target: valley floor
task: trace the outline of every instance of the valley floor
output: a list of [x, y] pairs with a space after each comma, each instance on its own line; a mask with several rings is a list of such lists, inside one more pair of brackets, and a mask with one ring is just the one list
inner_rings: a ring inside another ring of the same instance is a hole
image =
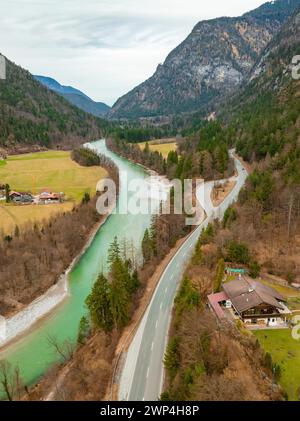
[[[177, 149], [176, 139], [175, 138], [171, 138], [169, 139], [157, 139], [153, 141], [148, 141], [150, 151], [154, 152], [156, 151], [162, 154], [164, 158], [168, 157], [169, 152], [174, 151]], [[139, 145], [141, 149], [144, 149], [147, 142], [140, 142]]]
[[2, 161], [0, 168], [0, 184], [9, 184], [11, 190], [22, 192], [30, 192], [33, 194], [39, 194], [44, 188], [53, 192], [63, 192], [65, 196], [65, 202], [61, 204], [47, 205], [6, 205], [4, 200], [0, 202], [0, 231], [3, 230], [5, 234], [9, 234], [13, 233], [16, 226], [22, 227], [28, 223], [41, 223], [48, 220], [53, 216], [67, 211], [71, 211], [76, 203], [80, 202], [85, 192], [89, 193], [92, 197], [95, 194], [97, 182], [108, 174], [105, 170], [99, 167], [83, 167], [74, 162], [70, 156], [70, 152], [54, 151], [42, 152], [10, 156], [6, 161]]

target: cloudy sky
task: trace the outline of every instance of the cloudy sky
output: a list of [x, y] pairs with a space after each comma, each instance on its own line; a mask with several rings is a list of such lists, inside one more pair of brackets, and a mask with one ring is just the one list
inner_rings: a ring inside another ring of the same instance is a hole
[[0, 52], [18, 64], [24, 67], [34, 74], [39, 74], [53, 77], [63, 84], [72, 85], [82, 90], [94, 99], [111, 105], [122, 95], [153, 74], [158, 64], [163, 62], [169, 52], [189, 34], [193, 27], [199, 20], [223, 16], [237, 16], [264, 3], [265, 0], [100, 0], [0, 0]]

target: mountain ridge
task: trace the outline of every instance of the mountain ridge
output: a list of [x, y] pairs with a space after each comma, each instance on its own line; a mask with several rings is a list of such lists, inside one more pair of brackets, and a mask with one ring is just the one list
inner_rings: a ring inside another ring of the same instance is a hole
[[195, 111], [207, 106], [221, 94], [229, 94], [237, 88], [246, 78], [262, 52], [279, 30], [282, 25], [300, 4], [300, 0], [277, 0], [272, 3], [266, 3], [258, 8], [239, 17], [224, 17], [198, 22], [188, 37], [173, 50], [169, 54], [163, 64], [158, 66], [154, 75], [122, 97], [114, 104], [109, 114], [110, 118], [131, 118], [150, 117]]
[[53, 78], [45, 76], [39, 75], [34, 75], [35, 79], [37, 80], [46, 87], [62, 96], [73, 105], [74, 105], [86, 112], [90, 113], [97, 117], [103, 117], [109, 112], [110, 108], [108, 105], [102, 102], [98, 102], [93, 100], [87, 95], [78, 89], [70, 86], [61, 85], [58, 81]]
[[49, 90], [39, 82], [26, 70], [6, 58], [6, 80], [0, 80], [0, 147], [12, 152], [27, 149], [32, 150], [35, 146], [64, 148], [73, 146], [98, 137], [102, 135], [107, 127], [107, 122], [84, 112], [71, 104], [58, 94]]
[[225, 124], [230, 123], [234, 136], [237, 140], [236, 147], [237, 151], [245, 160], [254, 161], [264, 159], [268, 156], [272, 158], [278, 156], [279, 167], [284, 164], [285, 159], [279, 158], [280, 154], [284, 156], [290, 148], [294, 153], [298, 148], [300, 129], [300, 80], [293, 77], [293, 67], [292, 60], [294, 56], [300, 55], [300, 6], [265, 49], [250, 73], [249, 81], [228, 101], [220, 104], [218, 116]]

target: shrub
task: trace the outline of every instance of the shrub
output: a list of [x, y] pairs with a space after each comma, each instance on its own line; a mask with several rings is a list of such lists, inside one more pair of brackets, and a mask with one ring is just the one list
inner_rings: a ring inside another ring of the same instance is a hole
[[231, 241], [229, 244], [227, 251], [227, 259], [231, 262], [248, 265], [250, 260], [250, 255], [248, 247], [245, 244], [236, 242], [237, 241]]
[[249, 265], [249, 273], [250, 277], [254, 278], [254, 279], [258, 277], [260, 272], [261, 268], [258, 262], [256, 261], [252, 261]]
[[229, 226], [230, 226], [231, 222], [235, 221], [237, 218], [237, 212], [235, 208], [234, 207], [230, 207], [225, 211], [223, 221], [223, 227], [225, 228]]

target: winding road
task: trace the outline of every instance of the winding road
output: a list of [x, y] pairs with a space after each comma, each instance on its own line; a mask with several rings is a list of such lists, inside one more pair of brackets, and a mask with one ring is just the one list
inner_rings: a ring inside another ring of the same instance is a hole
[[201, 231], [215, 218], [222, 218], [226, 210], [237, 198], [240, 191], [244, 184], [248, 174], [246, 170], [238, 159], [234, 157], [234, 151], [230, 150], [230, 154], [234, 159], [237, 172], [237, 176], [232, 178], [236, 183], [232, 191], [218, 207], [214, 207], [211, 201], [211, 194], [214, 183], [210, 182], [204, 183], [204, 187], [197, 194], [198, 199], [206, 214], [206, 218], [187, 239], [174, 256], [165, 270], [161, 278], [127, 353], [120, 380], [119, 391], [119, 400], [134, 401], [153, 401], [158, 399], [162, 391], [164, 374], [163, 359], [168, 339], [168, 334], [173, 304], [177, 289], [187, 264], [191, 257]]

